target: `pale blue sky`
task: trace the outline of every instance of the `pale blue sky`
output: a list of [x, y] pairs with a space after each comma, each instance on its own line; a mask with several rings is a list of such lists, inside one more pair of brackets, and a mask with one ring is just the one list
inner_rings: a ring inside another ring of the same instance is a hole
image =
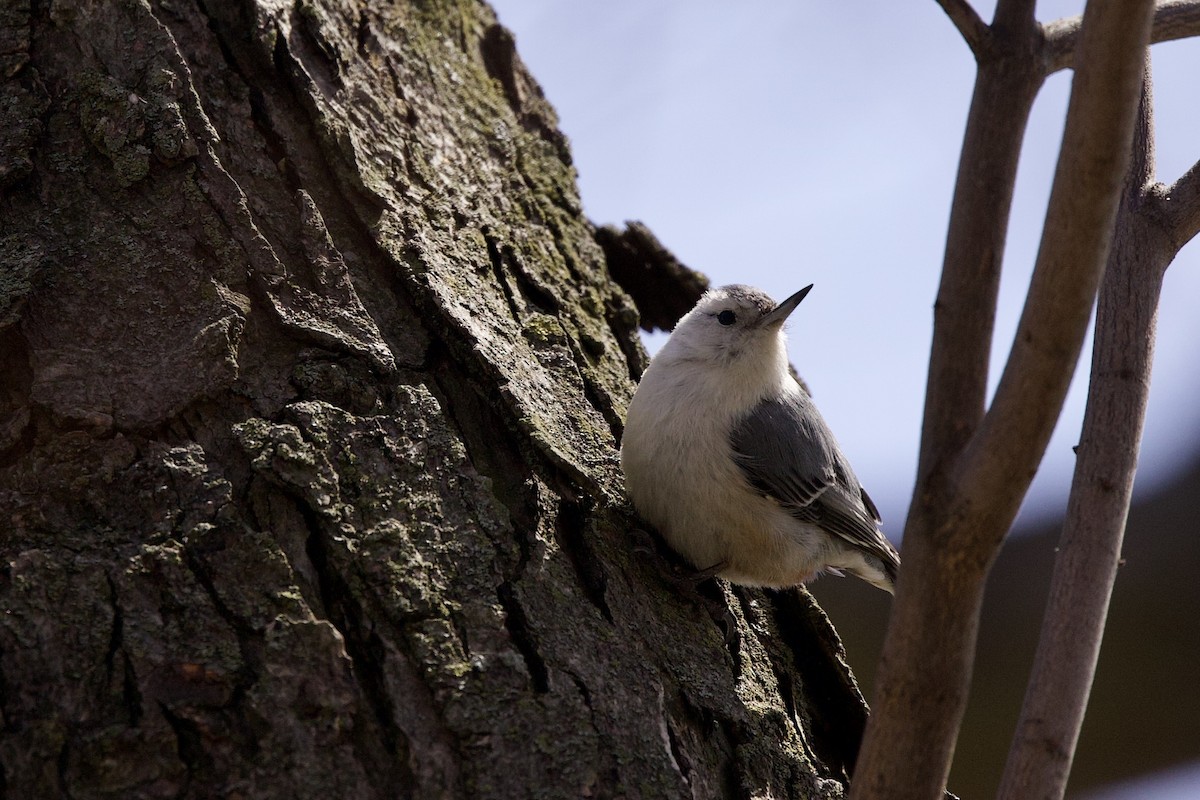
[[[642, 219], [679, 258], [717, 283], [750, 283], [780, 298], [811, 282], [816, 286], [790, 324], [791, 354], [859, 475], [881, 507], [889, 534], [898, 537], [914, 479], [931, 321], [959, 146], [974, 75], [970, 52], [934, 2], [764, 2], [499, 0], [492, 5], [517, 38], [518, 50], [557, 110], [575, 159], [586, 213], [597, 225]], [[1139, 490], [1145, 492], [1190, 461], [1200, 446], [1200, 317], [1193, 308], [1200, 295], [1200, 250], [1192, 243], [1167, 273]], [[1037, 246], [1072, 75], [1065, 71], [1048, 81], [1035, 108], [1018, 182], [992, 369], [994, 383], [1016, 323]], [[1200, 40], [1154, 47], [1159, 178], [1172, 181], [1200, 156], [1200, 109], [1195, 101], [1195, 76], [1200, 73]], [[1087, 386], [1079, 376], [1028, 503], [1032, 513], [1057, 514], [1064, 506]], [[1041, 3], [1043, 20], [1081, 11], [1083, 2]]]

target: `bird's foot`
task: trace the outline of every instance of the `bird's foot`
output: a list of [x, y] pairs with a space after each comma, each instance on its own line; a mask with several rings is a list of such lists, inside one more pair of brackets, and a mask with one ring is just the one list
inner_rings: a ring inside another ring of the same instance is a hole
[[634, 541], [631, 549], [635, 552], [648, 556], [656, 565], [664, 580], [678, 588], [694, 591], [696, 586], [717, 575], [727, 566], [725, 561], [700, 570], [685, 562], [656, 536], [642, 528], [630, 528], [630, 534]]
[[645, 530], [633, 527], [630, 532], [634, 540], [632, 551], [647, 555], [654, 563], [661, 579], [683, 596], [701, 607], [722, 632], [727, 645], [734, 649], [740, 639], [735, 619], [716, 583], [709, 587], [703, 586], [706, 582], [716, 577], [729, 565], [725, 560], [699, 570], [685, 562], [672, 551], [662, 545], [659, 539]]

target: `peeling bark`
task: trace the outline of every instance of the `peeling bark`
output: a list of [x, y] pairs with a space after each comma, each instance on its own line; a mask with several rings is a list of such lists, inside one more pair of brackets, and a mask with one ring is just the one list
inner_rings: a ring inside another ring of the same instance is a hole
[[[567, 145], [550, 107], [487, 6], [475, 3], [152, 3], [9, 4], [0, 17], [0, 569], [0, 794], [15, 797], [842, 797], [867, 714], [832, 628], [806, 592], [682, 597], [634, 542], [615, 457], [626, 406], [643, 362], [633, 301], [615, 282], [600, 241], [653, 241], [648, 231], [598, 234], [582, 215]], [[629, 291], [660, 325], [680, 308], [639, 287], [695, 292], [698, 278], [681, 266], [626, 271]], [[626, 251], [624, 266], [665, 263], [662, 247]], [[728, 603], [736, 636], [713, 624], [708, 603]]]

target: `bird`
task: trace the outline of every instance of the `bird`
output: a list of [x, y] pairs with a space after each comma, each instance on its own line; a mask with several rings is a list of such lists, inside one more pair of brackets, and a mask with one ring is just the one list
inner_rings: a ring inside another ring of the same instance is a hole
[[739, 585], [780, 589], [799, 585], [822, 573], [848, 573], [894, 595], [900, 556], [882, 532], [880, 516], [812, 399], [790, 369], [784, 323], [812, 288], [811, 284], [777, 304], [760, 289], [738, 284], [708, 290], [681, 320], [646, 369], [629, 404], [620, 455], [628, 495], [639, 515], [657, 529], [669, 546], [705, 576], [717, 575]]

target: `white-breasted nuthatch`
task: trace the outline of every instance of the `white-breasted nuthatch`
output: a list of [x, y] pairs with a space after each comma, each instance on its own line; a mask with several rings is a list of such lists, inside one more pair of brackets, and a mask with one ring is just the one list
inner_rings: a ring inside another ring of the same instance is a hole
[[844, 570], [892, 593], [900, 559], [879, 528], [879, 512], [862, 487], [813, 401], [790, 372], [783, 324], [812, 287], [808, 286], [777, 305], [763, 291], [737, 284], [708, 291], [679, 322], [665, 345], [652, 359], [629, 406], [620, 456], [629, 495], [640, 514], [657, 528], [670, 546], [698, 568], [740, 584], [781, 588], [799, 584], [821, 572]]

